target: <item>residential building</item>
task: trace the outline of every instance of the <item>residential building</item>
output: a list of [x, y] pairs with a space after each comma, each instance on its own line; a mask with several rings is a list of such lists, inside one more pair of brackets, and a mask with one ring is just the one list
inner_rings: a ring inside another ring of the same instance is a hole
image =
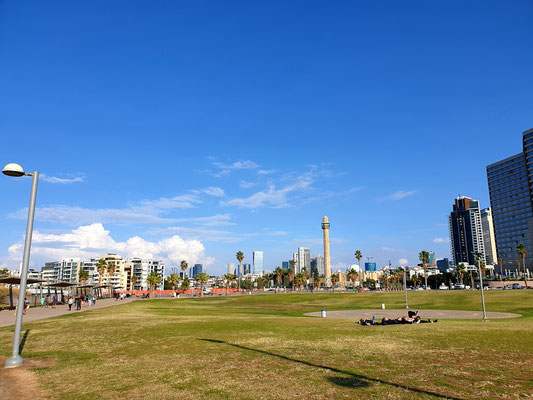
[[53, 262], [49, 262], [45, 263], [45, 265], [42, 269], [42, 279], [47, 281], [48, 282], [57, 282], [61, 280], [61, 263], [57, 261]]
[[[134, 285], [130, 276], [129, 287], [135, 290], [148, 290], [150, 286], [147, 281], [148, 276], [153, 272], [154, 272], [160, 276], [162, 281], [157, 289], [162, 288], [163, 284], [164, 271], [165, 267], [163, 262], [159, 260], [135, 258], [130, 258], [125, 261], [125, 270], [131, 271], [131, 276], [135, 276], [136, 280]], [[126, 285], [129, 280], [126, 279]]]
[[452, 264], [447, 257], [436, 261], [436, 263], [437, 267], [440, 272], [444, 272], [449, 269], [452, 268]]
[[377, 269], [376, 263], [374, 262], [366, 262], [365, 265], [365, 272], [375, 272]]
[[483, 232], [483, 238], [485, 251], [486, 261], [486, 265], [493, 265], [497, 264], [497, 254], [495, 238], [494, 232], [494, 228], [491, 207], [481, 210], [481, 220]]
[[[105, 261], [108, 267], [102, 279], [99, 278], [99, 282], [103, 285], [112, 287], [118, 290], [128, 290], [128, 278], [125, 272], [125, 264], [123, 258], [119, 255], [113, 253], [109, 253], [99, 258]], [[109, 272], [112, 265], [114, 269], [112, 276]]]
[[192, 269], [192, 276], [193, 278], [197, 276], [199, 274], [203, 272], [204, 272], [202, 264], [195, 264]]
[[481, 221], [481, 213], [478, 201], [465, 196], [455, 198], [455, 203], [452, 211], [449, 217], [449, 224], [451, 251], [453, 259], [455, 265], [464, 264], [476, 265], [476, 260], [475, 253], [479, 253], [482, 261], [486, 263], [483, 236], [483, 231]]
[[286, 269], [290, 268], [290, 262], [288, 261], [283, 261], [282, 263], [282, 267], [280, 268], [286, 268]]
[[318, 270], [319, 276], [321, 276], [325, 275], [325, 269], [324, 258], [322, 255], [318, 255], [310, 260], [310, 270], [311, 272], [316, 269]]
[[235, 274], [236, 272], [235, 268], [235, 264], [233, 263], [227, 263], [226, 266], [227, 274]]
[[256, 275], [262, 275], [263, 273], [263, 251], [253, 251], [253, 274]]
[[309, 273], [310, 269], [310, 249], [305, 247], [298, 247], [298, 253], [295, 271], [295, 274], [302, 272], [303, 268], [305, 268]]
[[429, 260], [428, 265], [435, 266], [436, 266], [435, 252], [431, 251], [428, 252], [429, 256], [428, 258]]
[[532, 269], [533, 263], [533, 136], [533, 129], [523, 132], [522, 152], [513, 156], [487, 166], [487, 173], [497, 257], [502, 260], [504, 270], [517, 270], [515, 259], [518, 257], [516, 251], [518, 244], [523, 244], [528, 253], [526, 257], [526, 268]]

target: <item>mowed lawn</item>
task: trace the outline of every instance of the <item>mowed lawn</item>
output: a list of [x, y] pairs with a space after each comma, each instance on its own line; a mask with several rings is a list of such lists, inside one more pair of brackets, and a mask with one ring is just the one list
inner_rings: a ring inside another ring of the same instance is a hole
[[[533, 291], [486, 291], [487, 310], [520, 313], [523, 318], [494, 320], [486, 324], [479, 320], [441, 320], [436, 324], [361, 327], [349, 319], [323, 319], [303, 316], [305, 312], [379, 307], [384, 302], [388, 308], [403, 309], [404, 293], [320, 294], [275, 294], [232, 297], [212, 297], [192, 299], [144, 300], [109, 308], [64, 316], [23, 325], [23, 331], [29, 330], [22, 357], [50, 360], [50, 366], [33, 369], [41, 388], [52, 399], [325, 399], [337, 398], [421, 399], [478, 399], [533, 397]], [[480, 310], [480, 293], [465, 291], [440, 292], [409, 292], [410, 308]], [[10, 356], [13, 328], [0, 328], [0, 354]]]

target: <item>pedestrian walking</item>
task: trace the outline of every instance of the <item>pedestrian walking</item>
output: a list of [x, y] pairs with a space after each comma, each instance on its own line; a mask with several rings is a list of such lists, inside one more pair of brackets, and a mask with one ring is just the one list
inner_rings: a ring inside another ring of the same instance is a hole
[[74, 299], [71, 297], [69, 297], [68, 302], [68, 307], [69, 305], [68, 311], [71, 311], [72, 306], [74, 302]]

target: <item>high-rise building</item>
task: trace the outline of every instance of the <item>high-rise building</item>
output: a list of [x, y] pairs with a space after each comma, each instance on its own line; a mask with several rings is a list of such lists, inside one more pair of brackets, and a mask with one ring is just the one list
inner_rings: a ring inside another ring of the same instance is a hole
[[298, 254], [296, 266], [295, 270], [295, 274], [299, 273], [303, 270], [304, 266], [309, 273], [310, 270], [310, 249], [305, 247], [298, 247]]
[[245, 275], [247, 275], [252, 273], [251, 268], [251, 264], [247, 263], [245, 263], [241, 265], [243, 270], [242, 274]]
[[428, 264], [434, 266], [432, 265], [436, 265], [435, 256], [435, 252], [431, 251], [428, 252], [429, 256], [428, 258], [429, 260]]
[[320, 276], [326, 275], [325, 274], [324, 256], [318, 255], [310, 260], [310, 265], [311, 271], [317, 269]]
[[452, 265], [447, 257], [436, 261], [436, 263], [437, 267], [440, 272], [444, 272], [450, 268], [452, 267]]
[[203, 265], [201, 264], [195, 264], [192, 269], [192, 277], [197, 277], [195, 276], [201, 273], [204, 272], [203, 269]]
[[476, 253], [481, 254], [481, 261], [486, 263], [481, 220], [481, 215], [479, 202], [468, 197], [463, 196], [455, 199], [453, 210], [449, 217], [449, 224], [451, 251], [455, 266], [463, 263], [469, 265], [476, 265]]
[[227, 263], [226, 266], [227, 274], [235, 274], [236, 272], [234, 263]]
[[283, 261], [282, 264], [282, 268], [286, 268], [286, 269], [290, 268], [290, 262], [288, 261]]
[[263, 273], [263, 251], [253, 251], [253, 274], [260, 275], [264, 274]]
[[497, 258], [502, 260], [504, 269], [516, 270], [515, 258], [519, 258], [516, 252], [517, 244], [523, 244], [527, 251], [526, 260], [526, 268], [531, 268], [533, 264], [533, 129], [523, 132], [523, 152], [487, 166], [487, 174], [496, 247]]
[[481, 213], [481, 219], [483, 231], [484, 248], [485, 248], [486, 263], [489, 265], [493, 265], [497, 264], [497, 254], [492, 215], [491, 209], [490, 207], [482, 210]]
[[375, 262], [367, 262], [363, 265], [365, 265], [365, 271], [372, 272], [376, 272], [377, 270], [377, 266]]

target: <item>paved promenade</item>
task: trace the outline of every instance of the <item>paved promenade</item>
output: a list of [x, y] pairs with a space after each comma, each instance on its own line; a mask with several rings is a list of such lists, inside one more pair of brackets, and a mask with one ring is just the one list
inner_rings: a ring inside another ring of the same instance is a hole
[[[337, 318], [354, 319], [358, 320], [362, 318], [370, 319], [374, 316], [377, 320], [386, 317], [390, 319], [400, 317], [407, 316], [408, 311], [417, 311], [413, 309], [374, 309], [362, 309], [360, 310], [326, 311], [327, 318]], [[482, 311], [449, 310], [424, 310], [420, 309], [418, 315], [424, 319], [482, 319]], [[521, 317], [521, 314], [499, 312], [487, 312], [487, 319], [513, 318]], [[305, 314], [307, 316], [320, 317], [322, 312], [313, 312]]]
[[[95, 306], [89, 306], [85, 303], [83, 303], [81, 311], [76, 311], [75, 303], [72, 307], [72, 311], [68, 312], [68, 305], [58, 305], [55, 309], [50, 306], [47, 308], [42, 307], [31, 308], [27, 309], [27, 313], [23, 317], [23, 324], [25, 323], [72, 313], [76, 313], [128, 303], [141, 298], [131, 297], [123, 300], [105, 299], [101, 300], [97, 300]], [[10, 326], [15, 324], [15, 310], [4, 310], [0, 312], [0, 327]]]

